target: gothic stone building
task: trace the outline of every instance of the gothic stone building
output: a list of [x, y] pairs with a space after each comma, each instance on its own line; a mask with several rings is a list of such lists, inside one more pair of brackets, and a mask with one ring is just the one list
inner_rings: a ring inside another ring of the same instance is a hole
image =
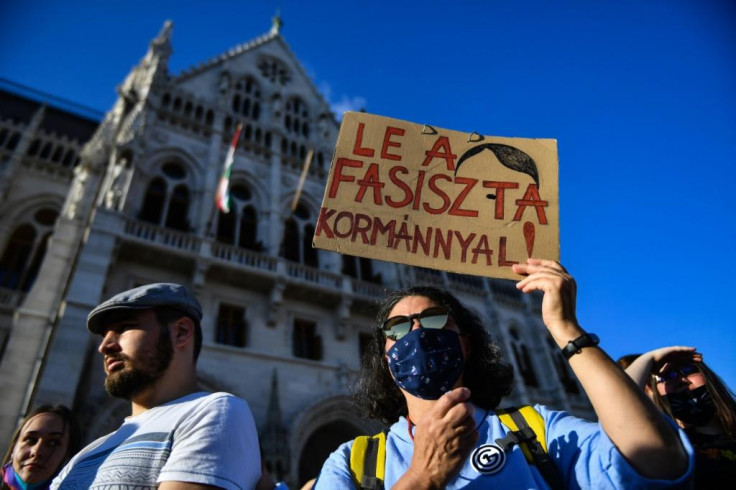
[[[296, 485], [315, 475], [327, 454], [343, 441], [378, 428], [376, 423], [359, 419], [350, 408], [348, 396], [371, 325], [374, 306], [388, 288], [425, 283], [448, 287], [485, 320], [492, 335], [500, 342], [517, 375], [513, 394], [504, 404], [538, 402], [590, 417], [593, 411], [541, 322], [539, 296], [521, 296], [512, 282], [453, 274], [339, 255], [310, 247], [338, 127], [335, 117], [280, 34], [278, 21], [269, 33], [176, 75], [167, 71], [172, 25], [168, 22], [119, 88], [117, 102], [100, 122], [54, 102], [0, 90], [0, 374], [3, 396], [0, 402], [0, 438], [7, 440], [20, 415], [30, 406], [53, 401], [73, 406], [83, 423], [87, 441], [114, 429], [129, 410], [129, 405], [104, 394], [103, 371], [96, 340], [84, 328], [87, 313], [102, 300], [122, 290], [149, 282], [170, 281], [186, 284], [197, 294], [204, 308], [204, 346], [199, 362], [199, 382], [204, 389], [229, 391], [246, 399], [254, 412], [267, 465], [276, 476]], [[231, 213], [216, 212], [214, 197], [224, 158], [238, 121], [244, 128], [233, 167]], [[305, 157], [311, 149], [314, 155], [297, 209], [290, 210]]]

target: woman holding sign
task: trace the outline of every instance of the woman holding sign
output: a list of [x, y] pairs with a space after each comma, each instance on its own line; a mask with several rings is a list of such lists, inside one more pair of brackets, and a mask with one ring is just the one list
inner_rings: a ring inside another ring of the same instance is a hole
[[526, 263], [514, 265], [514, 271], [526, 277], [516, 285], [522, 292], [544, 291], [542, 314], [545, 325], [569, 362], [589, 397], [599, 419], [597, 424], [537, 405], [505, 414], [496, 407], [502, 397], [510, 392], [512, 372], [501, 360], [499, 351], [476, 316], [449, 293], [435, 288], [411, 288], [393, 293], [383, 302], [371, 346], [364, 360], [356, 400], [366, 415], [392, 424], [388, 433], [368, 439], [361, 437], [340, 446], [327, 460], [315, 485], [315, 489], [355, 488], [662, 488], [688, 485], [692, 470], [692, 449], [683, 433], [672, 424], [598, 346], [597, 336], [585, 332], [577, 321], [575, 312], [576, 282], [559, 263], [546, 260], [528, 259]]

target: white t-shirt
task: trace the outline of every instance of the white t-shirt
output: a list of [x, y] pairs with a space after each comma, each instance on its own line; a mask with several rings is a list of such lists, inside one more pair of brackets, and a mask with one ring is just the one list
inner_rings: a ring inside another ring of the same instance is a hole
[[200, 392], [185, 396], [126, 419], [118, 430], [93, 442], [72, 458], [52, 483], [52, 489], [133, 489], [156, 488], [159, 482], [178, 481], [212, 485], [228, 489], [252, 489], [261, 476], [260, 455], [256, 428], [250, 409], [245, 401], [227, 393], [208, 393]]

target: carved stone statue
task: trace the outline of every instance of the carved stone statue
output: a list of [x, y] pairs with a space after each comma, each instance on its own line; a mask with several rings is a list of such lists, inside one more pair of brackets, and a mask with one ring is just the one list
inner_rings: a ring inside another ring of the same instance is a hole
[[69, 194], [69, 198], [65, 215], [71, 219], [80, 219], [86, 184], [89, 176], [87, 169], [80, 165], [75, 170], [75, 177], [72, 184], [72, 188]]
[[110, 184], [105, 194], [105, 208], [113, 210], [121, 210], [122, 205], [129, 179], [131, 171], [130, 167], [130, 162], [127, 156], [122, 156], [114, 165], [111, 172]]

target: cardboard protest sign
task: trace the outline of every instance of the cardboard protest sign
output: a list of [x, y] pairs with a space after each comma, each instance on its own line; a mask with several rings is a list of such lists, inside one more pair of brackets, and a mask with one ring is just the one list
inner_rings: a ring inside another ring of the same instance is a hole
[[510, 266], [531, 257], [559, 260], [558, 158], [556, 140], [494, 137], [448, 130], [365, 113], [347, 112], [343, 118], [313, 241], [315, 247], [348, 254], [467, 274], [519, 279]]

